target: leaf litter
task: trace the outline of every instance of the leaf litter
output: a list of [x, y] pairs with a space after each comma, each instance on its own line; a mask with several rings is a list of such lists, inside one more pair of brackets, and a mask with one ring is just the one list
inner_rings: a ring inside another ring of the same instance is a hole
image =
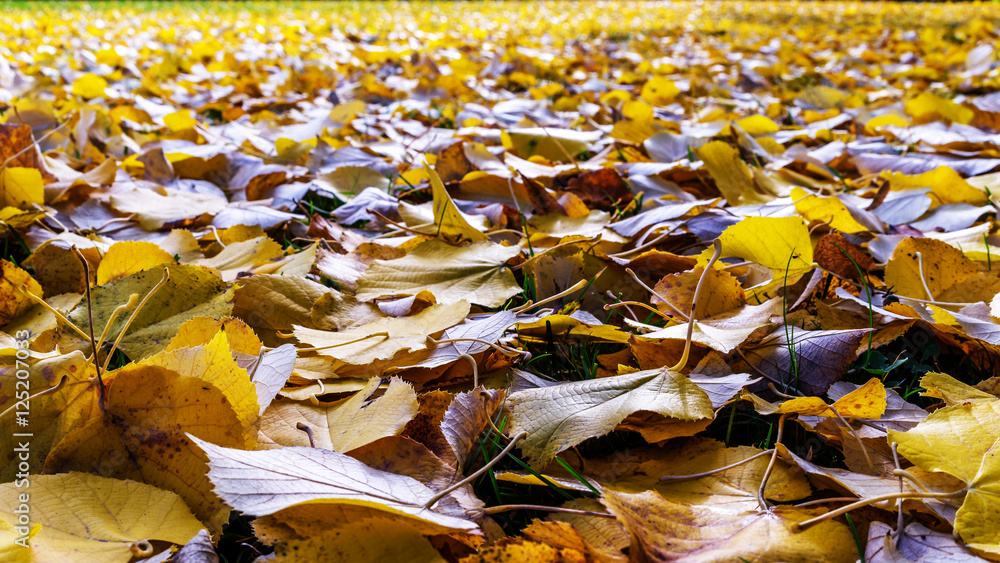
[[0, 213], [4, 250], [0, 267], [0, 420], [28, 438], [2, 436], [0, 554], [12, 561], [215, 561], [235, 558], [297, 561], [650, 561], [975, 560], [1000, 558], [999, 404], [1000, 241], [994, 233], [1000, 181], [1000, 85], [995, 47], [1000, 14], [993, 6], [833, 3], [775, 4], [632, 3], [414, 4], [316, 4], [288, 9], [253, 3], [210, 10], [187, 6], [25, 6], [10, 9], [0, 27]]

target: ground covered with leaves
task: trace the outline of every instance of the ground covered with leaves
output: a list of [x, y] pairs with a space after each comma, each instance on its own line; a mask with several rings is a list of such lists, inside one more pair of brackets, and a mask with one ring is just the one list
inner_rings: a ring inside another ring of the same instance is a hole
[[1000, 240], [994, 233], [1000, 183], [1000, 79], [996, 53], [1000, 9], [994, 5], [807, 3], [421, 3], [383, 4], [73, 6], [18, 4], [0, 17], [0, 269], [0, 560], [29, 562], [400, 561], [968, 561], [1000, 557], [1000, 301]]

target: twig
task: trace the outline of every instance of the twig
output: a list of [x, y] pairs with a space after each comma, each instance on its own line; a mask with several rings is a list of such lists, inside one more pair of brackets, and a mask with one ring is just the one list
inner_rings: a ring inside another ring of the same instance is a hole
[[83, 338], [87, 340], [88, 336], [87, 333], [70, 321], [59, 311], [50, 305], [41, 298], [29, 291], [24, 286], [20, 286], [18, 289], [28, 297], [34, 303], [41, 306], [50, 312], [58, 319], [68, 326]]

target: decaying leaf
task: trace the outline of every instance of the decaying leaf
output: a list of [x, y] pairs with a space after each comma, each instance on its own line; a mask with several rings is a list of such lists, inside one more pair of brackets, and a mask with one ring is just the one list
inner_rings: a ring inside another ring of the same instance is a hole
[[783, 507], [764, 512], [725, 513], [716, 511], [709, 507], [690, 507], [665, 500], [656, 493], [650, 491], [641, 494], [607, 493], [603, 502], [623, 523], [634, 539], [631, 547], [653, 561], [671, 561], [681, 559], [704, 561], [725, 561], [741, 558], [764, 561], [855, 561], [857, 552], [848, 526], [838, 522], [828, 521], [802, 532], [795, 530], [794, 525], [817, 515], [817, 510], [789, 508]]

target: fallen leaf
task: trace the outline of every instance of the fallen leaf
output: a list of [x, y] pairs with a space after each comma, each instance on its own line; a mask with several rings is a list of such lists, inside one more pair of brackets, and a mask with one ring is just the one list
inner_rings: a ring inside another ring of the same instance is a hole
[[96, 280], [97, 285], [103, 285], [111, 281], [164, 264], [174, 264], [173, 257], [154, 243], [138, 241], [124, 241], [113, 244], [103, 256], [97, 269]]
[[410, 527], [402, 526], [391, 520], [368, 520], [361, 522], [352, 523], [304, 540], [294, 540], [280, 544], [275, 549], [274, 562], [294, 562], [306, 560], [317, 563], [388, 561], [403, 563], [442, 563], [446, 561], [422, 534]]
[[765, 561], [832, 561], [853, 562], [857, 558], [855, 545], [848, 527], [836, 521], [826, 521], [800, 532], [795, 529], [795, 525], [819, 514], [817, 510], [778, 507], [770, 511], [734, 513], [718, 512], [709, 507], [690, 507], [664, 500], [657, 493], [650, 491], [641, 494], [606, 493], [602, 501], [620, 520], [633, 537], [633, 548], [652, 561], [672, 561], [680, 558], [701, 561], [729, 561], [739, 557]]
[[31, 477], [30, 496], [13, 483], [0, 484], [0, 498], [4, 499], [0, 517], [6, 524], [0, 543], [0, 551], [6, 557], [18, 558], [25, 546], [14, 544], [19, 537], [27, 538], [28, 532], [19, 531], [19, 514], [30, 514], [30, 524], [39, 527], [31, 532], [30, 545], [31, 560], [46, 561], [89, 562], [95, 560], [127, 563], [138, 553], [152, 553], [154, 540], [182, 546], [202, 530], [202, 526], [177, 494], [137, 482], [107, 478], [83, 473], [72, 472], [58, 475], [35, 475]]
[[913, 429], [906, 432], [889, 431], [889, 440], [898, 444], [899, 453], [922, 469], [932, 472], [944, 472], [965, 482], [969, 486], [954, 523], [956, 533], [969, 545], [994, 553], [1000, 550], [1000, 522], [989, 517], [1000, 509], [997, 473], [1000, 469], [993, 452], [998, 436], [998, 424], [1000, 420], [1000, 400], [974, 404], [948, 407], [935, 411]]
[[362, 301], [370, 301], [381, 297], [397, 295], [413, 295], [421, 291], [430, 291], [440, 303], [449, 304], [464, 300], [488, 307], [498, 307], [511, 297], [522, 291], [509, 269], [505, 267], [507, 261], [520, 254], [520, 249], [483, 242], [464, 247], [455, 247], [439, 241], [428, 241], [419, 245], [404, 257], [393, 260], [376, 260], [358, 280], [357, 298]]
[[[275, 404], [262, 415], [261, 433], [267, 447], [296, 446], [310, 446], [342, 452], [347, 452], [383, 437], [397, 435], [416, 414], [418, 406], [415, 394], [410, 386], [397, 378], [391, 378], [385, 393], [376, 398], [372, 397], [382, 384], [380, 378], [371, 378], [363, 389], [349, 398], [326, 407], [313, 406], [308, 404], [280, 402]], [[307, 434], [300, 426], [305, 426], [311, 432]]]
[[263, 451], [244, 451], [218, 446], [190, 436], [209, 458], [209, 478], [215, 486], [215, 492], [234, 509], [253, 516], [263, 516], [303, 503], [334, 505], [344, 504], [370, 508], [379, 512], [419, 521], [445, 531], [474, 529], [475, 523], [443, 515], [424, 508], [423, 504], [434, 495], [430, 489], [412, 478], [375, 470], [348, 456], [329, 450], [295, 447]]
[[520, 446], [530, 465], [537, 467], [547, 464], [557, 453], [574, 446], [589, 438], [604, 435], [613, 430], [628, 416], [638, 411], [648, 411], [685, 421], [715, 418], [709, 398], [699, 387], [682, 374], [662, 368], [595, 380], [566, 383], [512, 393], [509, 399], [512, 413], [512, 431], [529, 433]]

